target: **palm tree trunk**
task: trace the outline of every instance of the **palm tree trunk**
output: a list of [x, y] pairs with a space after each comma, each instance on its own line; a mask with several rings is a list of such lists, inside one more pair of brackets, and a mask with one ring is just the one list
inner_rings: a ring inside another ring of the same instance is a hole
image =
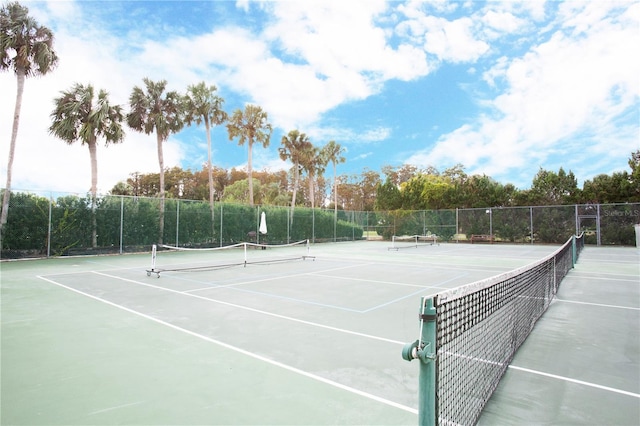
[[160, 195], [160, 205], [159, 226], [159, 230], [158, 243], [163, 244], [164, 225], [165, 203], [165, 194], [164, 171], [163, 146], [162, 147], [163, 140], [162, 136], [158, 132], [157, 137], [157, 144], [158, 158], [160, 171], [159, 175], [160, 183], [159, 182], [160, 188], [159, 187]]
[[249, 190], [249, 196], [250, 200], [249, 201], [251, 206], [255, 205], [254, 204], [253, 190], [252, 169], [252, 147], [253, 141], [250, 137], [248, 143], [248, 168]]
[[209, 193], [209, 199], [211, 214], [212, 238], [212, 242], [215, 232], [215, 221], [214, 198], [213, 173], [212, 168], [212, 156], [210, 128], [208, 117], [205, 117], [205, 124], [207, 137], [208, 147], [208, 171]]
[[88, 142], [89, 152], [90, 152], [91, 172], [91, 205], [92, 227], [92, 247], [95, 248], [97, 247], [97, 228], [96, 209], [97, 187], [98, 174], [97, 159], [97, 144], [94, 136], [93, 140]]
[[3, 196], [2, 211], [0, 217], [0, 243], [4, 228], [7, 221], [11, 188], [12, 170], [13, 163], [18, 130], [25, 78], [25, 71], [21, 68], [16, 68], [17, 82], [17, 89], [13, 124], [7, 169], [7, 176], [4, 195]]

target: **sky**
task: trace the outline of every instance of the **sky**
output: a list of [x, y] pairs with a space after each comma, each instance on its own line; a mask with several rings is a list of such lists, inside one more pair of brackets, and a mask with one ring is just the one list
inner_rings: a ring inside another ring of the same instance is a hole
[[[572, 171], [580, 184], [598, 175], [630, 170], [627, 161], [640, 144], [640, 1], [381, 1], [371, 0], [245, 1], [105, 1], [85, 0], [21, 1], [38, 23], [52, 29], [59, 65], [48, 75], [26, 79], [11, 184], [13, 190], [89, 192], [91, 182], [89, 150], [79, 142], [69, 145], [48, 133], [55, 98], [78, 82], [108, 91], [111, 102], [129, 110], [129, 96], [135, 86], [144, 87], [143, 78], [167, 81], [167, 89], [185, 93], [188, 86], [202, 82], [216, 86], [228, 113], [253, 103], [265, 110], [274, 129], [269, 147], [255, 146], [253, 152], [253, 170], [283, 170], [291, 167], [278, 156], [281, 138], [294, 128], [305, 133], [318, 148], [332, 139], [345, 149], [345, 162], [338, 165], [338, 175], [359, 176], [366, 171], [382, 172], [382, 166], [434, 167], [441, 172], [460, 163], [468, 174], [483, 174], [526, 190], [540, 169]], [[159, 169], [155, 135], [140, 134], [125, 126], [125, 142], [106, 146], [100, 139], [98, 150], [98, 191], [104, 194], [133, 172], [157, 173]], [[164, 144], [165, 166], [200, 171], [208, 158], [205, 127], [193, 125], [170, 137]], [[1, 72], [0, 77], [0, 185], [5, 188], [9, 147], [17, 84], [13, 72]], [[227, 169], [247, 167], [247, 147], [229, 139], [224, 125], [212, 129], [213, 165]]]

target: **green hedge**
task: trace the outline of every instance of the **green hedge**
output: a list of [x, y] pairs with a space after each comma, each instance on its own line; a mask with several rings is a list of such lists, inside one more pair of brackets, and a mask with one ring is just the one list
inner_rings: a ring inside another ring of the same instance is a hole
[[[640, 223], [640, 204], [585, 205], [419, 211], [380, 211], [370, 212], [338, 211], [336, 217], [333, 210], [296, 208], [291, 218], [289, 207], [256, 206], [216, 203], [213, 214], [207, 201], [167, 199], [165, 203], [165, 224], [162, 239], [165, 244], [198, 247], [226, 245], [254, 239], [271, 244], [279, 244], [309, 239], [313, 242], [355, 240], [363, 239], [364, 231], [374, 231], [387, 240], [394, 235], [437, 235], [441, 241], [449, 241], [457, 234], [494, 234], [499, 241], [514, 242], [563, 243], [576, 230], [576, 222], [585, 233], [587, 244], [597, 244], [596, 216], [600, 224], [600, 245], [635, 245], [634, 223]], [[12, 193], [8, 218], [2, 237], [2, 257], [45, 256], [149, 250], [158, 240], [160, 200], [156, 198], [107, 196], [96, 199], [97, 247], [91, 247], [92, 214], [90, 197], [73, 195], [49, 196], [19, 192]], [[261, 212], [266, 213], [268, 232], [266, 236], [249, 236], [250, 231], [257, 233]]]
[[[154, 198], [114, 196], [101, 197], [96, 200], [97, 247], [91, 247], [91, 233], [92, 223], [91, 198], [74, 195], [66, 195], [56, 198], [24, 193], [12, 193], [9, 212], [2, 240], [2, 258], [11, 258], [27, 256], [63, 255], [147, 250], [159, 240], [160, 199]], [[261, 241], [271, 244], [293, 242], [308, 239], [312, 241], [332, 241], [334, 237], [334, 212], [317, 209], [298, 208], [289, 222], [290, 208], [270, 206], [253, 206], [217, 203], [212, 214], [210, 206], [206, 201], [167, 199], [165, 203], [165, 221], [162, 242], [168, 245], [191, 246], [219, 246], [250, 240], [249, 232], [258, 232], [260, 214], [264, 211], [267, 217], [268, 235], [261, 237]], [[363, 234], [362, 228], [354, 223], [338, 219], [335, 226], [338, 239], [361, 239]]]

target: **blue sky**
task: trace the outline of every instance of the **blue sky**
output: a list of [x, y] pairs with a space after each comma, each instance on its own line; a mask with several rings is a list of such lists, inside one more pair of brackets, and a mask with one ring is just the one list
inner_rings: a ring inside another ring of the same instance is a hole
[[[254, 169], [288, 169], [290, 165], [279, 160], [277, 150], [283, 135], [294, 128], [306, 133], [316, 146], [334, 140], [348, 150], [337, 173], [357, 176], [365, 170], [380, 171], [384, 165], [448, 168], [461, 163], [469, 174], [484, 174], [526, 190], [539, 169], [573, 171], [580, 183], [599, 174], [627, 170], [630, 153], [640, 148], [640, 54], [640, 1], [521, 1], [466, 1], [396, 2], [343, 0], [299, 1], [61, 1], [23, 1], [38, 22], [53, 29], [60, 65], [52, 74], [26, 82], [12, 188], [86, 193], [90, 186], [89, 153], [83, 145], [68, 146], [47, 134], [54, 98], [77, 82], [108, 90], [113, 103], [126, 105], [132, 88], [145, 78], [168, 80], [168, 89], [184, 92], [187, 86], [201, 81], [216, 85], [229, 113], [251, 102], [266, 110], [274, 130], [269, 148], [254, 148]], [[99, 191], [106, 192], [134, 171], [145, 173], [158, 171], [155, 137], [129, 131], [121, 146], [98, 147]], [[165, 165], [199, 170], [207, 159], [205, 128], [195, 126], [170, 137], [165, 146]], [[12, 73], [1, 73], [0, 133], [1, 173], [5, 176], [16, 84]], [[214, 165], [227, 168], [246, 166], [247, 149], [228, 139], [224, 126], [213, 131]]]

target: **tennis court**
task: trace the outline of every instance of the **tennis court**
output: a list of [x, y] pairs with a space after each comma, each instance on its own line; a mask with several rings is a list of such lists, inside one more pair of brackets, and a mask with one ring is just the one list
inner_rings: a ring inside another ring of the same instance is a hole
[[[2, 262], [2, 370], [1, 421], [2, 425], [195, 424], [418, 424], [418, 364], [402, 360], [402, 346], [418, 338], [420, 298], [525, 266], [553, 252], [558, 246], [526, 245], [399, 243], [390, 250], [390, 242], [362, 241], [305, 245], [263, 250], [244, 247], [223, 252], [179, 252], [159, 250], [153, 265], [151, 253]], [[556, 298], [516, 356], [479, 420], [479, 424], [638, 424], [640, 412], [640, 252], [634, 248], [587, 247], [562, 284]]]

